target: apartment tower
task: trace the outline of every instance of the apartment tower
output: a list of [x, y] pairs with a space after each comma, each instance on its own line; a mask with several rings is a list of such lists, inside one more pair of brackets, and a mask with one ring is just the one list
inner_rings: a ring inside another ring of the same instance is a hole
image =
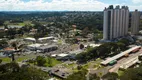
[[131, 34], [136, 35], [134, 34], [138, 34], [139, 30], [140, 20], [140, 12], [138, 10], [134, 10], [136, 11], [132, 12], [131, 21]]
[[122, 8], [119, 7], [121, 6], [116, 6], [116, 8], [113, 8], [113, 5], [108, 6], [110, 7], [104, 9], [104, 15], [103, 30], [103, 40], [110, 40], [115, 39], [119, 37], [123, 37], [123, 36], [127, 35], [128, 31], [129, 21], [129, 10], [127, 6], [122, 6]]

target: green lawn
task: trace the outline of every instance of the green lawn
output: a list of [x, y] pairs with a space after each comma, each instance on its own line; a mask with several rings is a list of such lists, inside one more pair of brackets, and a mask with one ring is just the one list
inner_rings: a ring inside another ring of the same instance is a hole
[[[44, 58], [46, 59], [46, 63], [43, 65], [46, 67], [52, 67], [58, 64], [61, 64], [62, 62], [55, 59], [55, 58], [48, 57]], [[25, 59], [24, 56], [23, 58], [20, 58], [16, 61], [21, 61]], [[37, 65], [37, 62], [34, 63], [26, 62], [32, 65]], [[33, 56], [33, 58], [34, 58], [34, 57]], [[30, 58], [29, 57], [29, 59], [30, 59]]]
[[24, 23], [18, 23], [19, 26], [24, 26], [26, 24]]
[[87, 62], [87, 63], [82, 66], [86, 69], [91, 68], [97, 69], [96, 68], [98, 69], [103, 67], [100, 65], [100, 63], [102, 60], [98, 58], [99, 59], [97, 59], [94, 61]]
[[71, 68], [75, 66], [77, 66], [77, 64], [73, 63], [71, 64], [63, 64], [64, 67]]
[[58, 44], [62, 44], [62, 40], [58, 40]]
[[[15, 61], [20, 62], [27, 59], [33, 58], [34, 57], [23, 56], [19, 56], [21, 57], [17, 57], [16, 56]], [[11, 62], [11, 58], [7, 57], [3, 57], [5, 58], [1, 58], [0, 59], [2, 59], [2, 62], [6, 62], [7, 63]]]
[[2, 62], [6, 62], [7, 63], [11, 62], [11, 58], [7, 57], [3, 57], [5, 58], [1, 58], [0, 59], [2, 59]]
[[22, 57], [20, 57], [15, 60], [18, 62], [20, 62], [24, 60], [29, 59], [28, 57], [24, 56]]
[[46, 62], [45, 66], [50, 67], [52, 67], [58, 64], [59, 64], [63, 63], [59, 61], [54, 58], [50, 58], [48, 57], [46, 58]]
[[120, 70], [118, 70], [117, 74], [119, 75], [117, 76], [122, 76], [124, 73], [124, 71]]
[[22, 56], [24, 55], [17, 56], [19, 55], [15, 56], [15, 58], [17, 62], [21, 62], [21, 61], [29, 59], [36, 58], [36, 55], [32, 54], [30, 54], [28, 55]]
[[19, 23], [10, 23], [9, 21], [5, 21], [4, 25], [5, 24], [10, 25], [16, 25], [21, 26], [25, 26], [26, 24], [30, 25], [34, 26], [33, 25], [30, 21], [26, 21]]
[[88, 69], [90, 65], [91, 64], [87, 64], [83, 65], [83, 67], [84, 69]]

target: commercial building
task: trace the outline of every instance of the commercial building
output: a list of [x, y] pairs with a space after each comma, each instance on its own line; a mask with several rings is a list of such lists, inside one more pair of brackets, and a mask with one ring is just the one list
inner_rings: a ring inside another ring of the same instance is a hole
[[41, 44], [35, 43], [37, 44], [32, 44], [27, 46], [27, 50], [28, 49], [32, 51], [36, 51], [38, 47], [39, 48], [43, 45]]
[[67, 78], [68, 76], [72, 74], [71, 72], [67, 72], [57, 69], [53, 69], [50, 71], [50, 75], [51, 74], [60, 78], [63, 79]]
[[46, 43], [50, 41], [53, 41], [55, 39], [52, 35], [51, 37], [46, 37], [40, 38], [39, 37], [38, 42], [42, 43]]
[[36, 39], [35, 38], [27, 37], [29, 38], [24, 38], [24, 41], [29, 42], [35, 43], [36, 41]]
[[74, 60], [77, 54], [81, 54], [80, 53], [84, 51], [80, 49], [79, 49], [78, 50], [72, 51], [67, 52], [59, 54], [54, 54], [50, 56], [52, 57], [56, 57], [56, 59], [61, 60]]
[[84, 47], [88, 47], [89, 46], [93, 47], [97, 47], [101, 45], [102, 44], [87, 44], [89, 45], [84, 45]]
[[27, 50], [28, 49], [32, 51], [38, 51], [43, 53], [48, 52], [54, 51], [58, 49], [58, 46], [57, 45], [53, 45], [41, 44], [35, 43], [37, 44], [32, 44], [27, 46]]
[[131, 21], [131, 34], [138, 34], [139, 30], [140, 20], [140, 14], [138, 10], [134, 10], [136, 11], [132, 12]]
[[113, 8], [113, 5], [108, 6], [110, 7], [104, 9], [104, 15], [103, 30], [103, 40], [111, 40], [119, 37], [123, 37], [123, 36], [127, 35], [128, 31], [129, 17], [129, 10], [127, 6], [122, 6], [122, 8], [119, 7], [121, 6], [116, 6], [116, 8]]
[[56, 45], [43, 45], [45, 46], [41, 46], [36, 49], [41, 51], [39, 52], [44, 52], [42, 53], [54, 51], [58, 49], [58, 46]]
[[120, 68], [125, 69], [126, 69], [139, 62], [138, 57], [138, 56], [135, 57], [127, 61], [120, 66]]
[[106, 65], [111, 62], [111, 61], [116, 60], [128, 54], [129, 56], [129, 52], [130, 53], [134, 51], [139, 48], [141, 48], [141, 46], [136, 46], [134, 47], [133, 47], [123, 52], [119, 53], [119, 54], [107, 59], [106, 60], [101, 62], [102, 65]]

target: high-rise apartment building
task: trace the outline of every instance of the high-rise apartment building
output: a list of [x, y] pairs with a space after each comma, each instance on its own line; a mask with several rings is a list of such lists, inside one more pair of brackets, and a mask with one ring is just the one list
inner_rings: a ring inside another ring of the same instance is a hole
[[108, 6], [110, 7], [104, 9], [104, 15], [103, 30], [103, 39], [106, 40], [110, 40], [123, 36], [127, 35], [128, 31], [129, 21], [129, 10], [127, 6], [122, 6], [122, 8], [119, 7], [121, 6], [116, 6], [116, 8], [113, 8], [113, 5]]
[[140, 20], [140, 12], [138, 10], [134, 10], [136, 11], [132, 12], [131, 19], [131, 34], [138, 34], [139, 30]]

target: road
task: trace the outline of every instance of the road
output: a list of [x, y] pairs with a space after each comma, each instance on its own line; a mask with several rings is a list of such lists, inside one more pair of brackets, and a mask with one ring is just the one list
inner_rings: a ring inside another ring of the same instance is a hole
[[130, 54], [129, 57], [125, 57], [117, 61], [117, 64], [114, 65], [113, 68], [110, 69], [109, 72], [117, 72], [120, 66], [127, 62], [128, 61], [134, 58], [135, 57], [139, 56], [142, 52], [142, 50], [141, 48], [138, 52]]

